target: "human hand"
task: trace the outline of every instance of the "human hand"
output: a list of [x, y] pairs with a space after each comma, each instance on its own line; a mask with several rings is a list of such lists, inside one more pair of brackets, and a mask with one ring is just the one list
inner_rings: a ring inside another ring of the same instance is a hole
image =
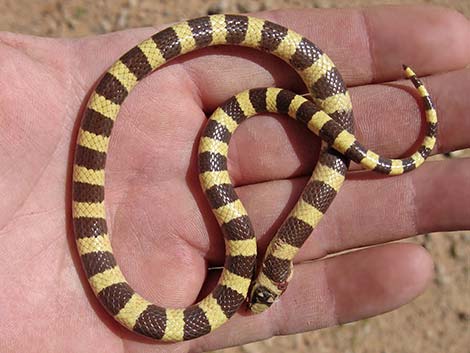
[[[43, 39], [4, 33], [0, 35], [2, 58], [0, 88], [2, 194], [0, 265], [1, 351], [86, 352], [99, 346], [101, 351], [168, 351], [170, 346], [157, 344], [121, 329], [96, 302], [81, 271], [70, 225], [70, 168], [76, 128], [86, 97], [99, 76], [121, 54], [156, 31], [141, 29], [76, 40]], [[207, 112], [242, 89], [272, 85], [302, 91], [300, 79], [286, 65], [272, 56], [236, 47], [209, 48], [181, 57], [140, 83], [125, 102], [113, 132], [107, 167], [107, 209], [115, 254], [131, 284], [142, 295], [162, 306], [183, 306], [195, 302], [205, 280], [204, 294], [218, 274], [205, 268], [223, 264], [223, 238], [200, 189], [195, 162], [199, 135]], [[238, 314], [223, 327], [200, 339], [171, 346], [172, 351], [201, 351], [258, 340], [274, 335], [305, 331], [376, 315], [404, 304], [423, 291], [433, 271], [430, 257], [421, 247], [411, 244], [380, 244], [425, 232], [468, 229], [468, 171], [467, 160], [447, 160], [428, 163], [412, 173], [394, 178], [383, 178], [370, 173], [350, 177], [318, 228], [296, 258], [295, 277], [283, 297], [266, 313], [256, 316]], [[254, 15], [272, 20], [306, 35], [333, 59], [351, 89], [359, 139], [374, 150], [393, 157], [409, 151], [420, 133], [421, 115], [417, 99], [401, 84], [379, 85], [402, 78], [401, 63], [410, 64], [420, 76], [431, 76], [423, 80], [436, 101], [440, 122], [438, 153], [470, 146], [467, 137], [470, 124], [463, 119], [470, 103], [466, 97], [470, 84], [470, 70], [462, 68], [470, 62], [469, 22], [453, 12], [429, 7], [388, 7], [363, 10], [324, 10], [268, 12]], [[318, 149], [309, 133], [295, 123], [282, 117], [259, 117], [243, 124], [232, 140], [229, 162], [230, 174], [254, 224], [262, 251], [296, 200], [313, 167]], [[368, 245], [380, 246], [308, 263], [326, 255]]]

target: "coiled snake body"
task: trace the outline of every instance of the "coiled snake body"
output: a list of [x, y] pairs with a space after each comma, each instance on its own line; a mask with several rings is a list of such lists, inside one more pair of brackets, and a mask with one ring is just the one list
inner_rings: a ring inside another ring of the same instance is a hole
[[[330, 59], [309, 40], [290, 30], [269, 21], [240, 15], [212, 15], [179, 23], [159, 32], [130, 50], [114, 63], [99, 82], [88, 103], [77, 138], [73, 175], [73, 222], [78, 250], [89, 282], [98, 299], [111, 315], [126, 328], [149, 337], [166, 341], [178, 341], [192, 339], [211, 332], [229, 319], [247, 298], [250, 285], [249, 306], [254, 313], [267, 309], [285, 289], [292, 274], [292, 259], [320, 220], [344, 181], [349, 159], [362, 164], [366, 168], [387, 174], [400, 174], [418, 167], [430, 153], [436, 141], [437, 123], [436, 111], [426, 90], [411, 70], [405, 67], [406, 76], [411, 79], [423, 100], [426, 111], [427, 133], [420, 148], [411, 157], [399, 160], [384, 158], [365, 148], [353, 136], [353, 118], [350, 97], [341, 76]], [[202, 47], [227, 44], [253, 48], [276, 55], [296, 70], [303, 80], [312, 96], [313, 102], [286, 90], [275, 88], [252, 89], [238, 94], [216, 110], [209, 120], [201, 138], [199, 149], [199, 174], [202, 187], [225, 237], [226, 259], [222, 273], [214, 290], [200, 302], [185, 308], [163, 308], [151, 303], [136, 293], [127, 282], [114, 258], [106, 224], [104, 198], [105, 160], [112, 128], [122, 103], [134, 86], [148, 74], [173, 58]], [[227, 170], [228, 143], [237, 126], [247, 118], [262, 112], [282, 113], [300, 121], [324, 140], [319, 161], [299, 200], [271, 242], [255, 281], [256, 243], [254, 232], [247, 214], [232, 185]]]

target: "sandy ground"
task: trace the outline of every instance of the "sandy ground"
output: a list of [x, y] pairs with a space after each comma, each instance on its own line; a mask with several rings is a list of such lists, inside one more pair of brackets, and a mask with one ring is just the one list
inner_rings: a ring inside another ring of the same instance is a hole
[[[435, 353], [470, 353], [470, 231], [451, 235], [445, 234], [423, 235], [414, 240], [425, 246], [434, 258], [436, 274], [433, 282], [423, 295], [404, 307], [381, 316], [351, 324], [309, 333], [280, 337], [220, 351], [217, 353], [264, 352], [307, 352], [328, 353], [332, 352], [359, 353], [373, 352], [380, 353], [420, 352]], [[78, 0], [56, 1], [0, 0], [0, 29], [31, 34], [61, 37], [74, 37], [108, 32], [126, 28], [162, 24], [209, 13], [226, 12], [244, 12], [287, 7], [335, 7], [361, 5], [403, 3], [434, 3], [454, 8], [470, 17], [470, 0], [412, 1], [357, 0], [349, 1], [317, 0], [271, 0], [257, 1], [191, 0], [161, 1], [141, 0]]]

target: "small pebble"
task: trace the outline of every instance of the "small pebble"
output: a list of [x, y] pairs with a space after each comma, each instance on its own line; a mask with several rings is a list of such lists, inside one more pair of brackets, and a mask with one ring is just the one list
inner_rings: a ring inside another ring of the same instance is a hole
[[465, 233], [461, 233], [460, 236], [461, 239], [467, 242], [470, 242], [470, 232], [463, 232]]
[[101, 28], [102, 28], [103, 32], [110, 32], [112, 30], [112, 26], [110, 22], [106, 19], [102, 19], [99, 23]]
[[117, 27], [123, 29], [121, 28], [126, 28], [128, 23], [128, 18], [129, 10], [126, 8], [122, 8], [119, 15], [117, 22]]
[[438, 286], [442, 286], [448, 284], [450, 281], [445, 268], [442, 264], [436, 264], [435, 269], [436, 276], [435, 277], [435, 282]]
[[244, 13], [255, 12], [260, 10], [261, 5], [259, 2], [253, 1], [246, 1], [242, 3], [239, 3], [236, 5], [237, 9], [240, 13]]
[[132, 7], [137, 7], [138, 3], [138, 0], [128, 0], [128, 3], [129, 7], [134, 8]]
[[466, 322], [470, 321], [470, 313], [468, 313], [460, 311], [460, 312], [457, 313], [458, 319], [461, 321]]
[[333, 5], [331, 1], [327, 0], [316, 0], [314, 3], [314, 7], [321, 8], [329, 8]]
[[228, 4], [226, 0], [222, 0], [215, 4], [213, 4], [208, 8], [207, 13], [208, 15], [225, 13], [230, 12], [228, 8]]

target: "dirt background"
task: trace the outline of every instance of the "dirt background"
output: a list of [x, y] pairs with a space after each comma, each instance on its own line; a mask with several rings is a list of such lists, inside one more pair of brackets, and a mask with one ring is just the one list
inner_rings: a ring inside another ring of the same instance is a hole
[[[332, 352], [359, 353], [373, 352], [378, 353], [424, 352], [431, 353], [470, 353], [470, 232], [461, 232], [451, 235], [443, 234], [423, 235], [413, 240], [420, 243], [429, 250], [435, 261], [435, 279], [423, 295], [398, 310], [370, 319], [338, 327], [307, 333], [275, 338], [238, 347], [217, 351], [218, 353], [265, 352], [305, 352], [328, 353]], [[222, 0], [116, 0], [76, 0], [56, 1], [0, 0], [0, 30], [55, 37], [74, 37], [108, 32], [133, 27], [158, 25], [211, 13], [230, 12], [244, 12], [291, 7], [338, 7], [364, 5], [408, 3], [432, 3], [451, 7], [470, 17], [470, 0], [400, 1], [366, 0], [343, 1], [325, 0], [270, 0], [256, 1], [240, 0], [236, 1]]]

